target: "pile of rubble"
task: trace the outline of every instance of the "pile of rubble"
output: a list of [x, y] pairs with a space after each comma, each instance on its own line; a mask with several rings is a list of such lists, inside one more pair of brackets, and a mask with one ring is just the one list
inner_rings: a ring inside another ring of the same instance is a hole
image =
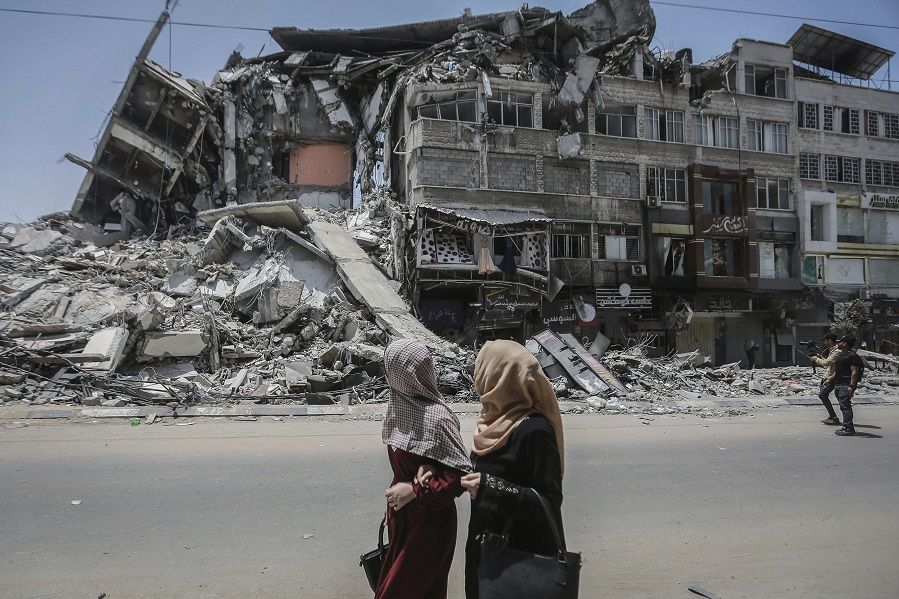
[[[0, 400], [41, 404], [55, 402], [95, 405], [222, 403], [226, 402], [343, 404], [386, 400], [382, 354], [393, 333], [382, 326], [364, 303], [356, 300], [342, 281], [334, 259], [316, 245], [304, 229], [267, 226], [239, 216], [224, 215], [205, 232], [201, 223], [172, 232], [162, 240], [120, 238], [58, 214], [29, 225], [5, 225], [0, 232]], [[443, 392], [462, 400], [471, 399], [471, 353], [447, 343], [435, 348]], [[356, 211], [329, 215], [347, 227], [354, 238], [374, 240], [367, 246], [376, 257], [384, 254], [381, 208], [384, 200], [375, 198]]]
[[[729, 399], [756, 396], [776, 396], [781, 397], [816, 395], [822, 374], [820, 367], [815, 373], [810, 367], [793, 366], [746, 370], [736, 363], [713, 367], [708, 365], [707, 359], [698, 352], [680, 354], [666, 358], [650, 358], [642, 345], [635, 345], [627, 349], [609, 351], [602, 355], [602, 361], [628, 391], [612, 390], [602, 396], [607, 400], [663, 403], [675, 400]], [[899, 391], [899, 374], [889, 368], [873, 369], [868, 370], [858, 389], [858, 394], [878, 394], [895, 396]], [[574, 398], [586, 398], [590, 395], [582, 389], [572, 389], [568, 394]], [[564, 381], [566, 388], [572, 381]]]

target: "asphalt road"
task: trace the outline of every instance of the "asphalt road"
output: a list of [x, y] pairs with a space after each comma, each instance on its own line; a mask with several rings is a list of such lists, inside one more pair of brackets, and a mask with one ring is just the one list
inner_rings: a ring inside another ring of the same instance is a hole
[[[262, 597], [353, 598], [370, 597], [358, 561], [359, 553], [372, 548], [388, 472], [378, 421], [262, 420], [255, 422], [208, 420], [189, 426], [129, 426], [125, 423], [33, 424], [12, 430], [0, 423], [0, 598], [15, 598], [163, 598], [233, 598]], [[718, 420], [679, 415], [642, 420], [632, 416], [580, 415], [565, 417], [567, 443], [564, 516], [570, 548], [585, 553], [581, 598], [689, 598], [688, 586], [699, 585], [724, 598], [899, 598], [899, 406], [860, 407], [856, 420], [868, 436], [841, 439], [821, 424], [819, 410], [794, 408]], [[451, 575], [450, 598], [461, 597], [461, 541]], [[467, 523], [468, 507], [466, 498], [459, 498], [460, 527]], [[462, 430], [469, 439], [474, 419], [465, 417]]]

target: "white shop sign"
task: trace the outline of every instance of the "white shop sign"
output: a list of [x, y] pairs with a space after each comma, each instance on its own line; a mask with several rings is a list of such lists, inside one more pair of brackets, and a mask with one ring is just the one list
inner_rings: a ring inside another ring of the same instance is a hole
[[865, 285], [864, 259], [836, 258], [829, 258], [828, 262], [827, 285], [837, 284], [860, 285]]
[[863, 208], [887, 210], [899, 210], [899, 194], [867, 193], [862, 193], [860, 201], [860, 207]]

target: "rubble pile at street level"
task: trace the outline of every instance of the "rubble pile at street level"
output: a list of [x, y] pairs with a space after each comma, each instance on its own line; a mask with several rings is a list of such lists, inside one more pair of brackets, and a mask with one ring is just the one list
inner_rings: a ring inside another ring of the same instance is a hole
[[[247, 401], [259, 403], [361, 403], [387, 400], [382, 353], [391, 336], [338, 278], [333, 261], [304, 232], [270, 227], [234, 215], [221, 218], [209, 229], [178, 229], [162, 240], [128, 239], [101, 248], [91, 242], [91, 227], [59, 214], [29, 225], [3, 226], [0, 260], [2, 314], [0, 318], [0, 396], [5, 401], [94, 405], [225, 403]], [[639, 344], [624, 350], [609, 350], [600, 358], [627, 391], [613, 389], [592, 396], [566, 377], [552, 379], [560, 397], [614, 410], [631, 401], [662, 403], [673, 399], [736, 398], [757, 394], [783, 396], [814, 394], [819, 377], [808, 366], [743, 370], [736, 364], [708, 368], [698, 353], [650, 359]], [[454, 401], [476, 401], [472, 378], [474, 351], [448, 343], [434, 350], [441, 391]], [[381, 238], [384, 225], [385, 196], [376, 194], [358, 210], [314, 214], [332, 223]], [[895, 394], [899, 384], [897, 374], [871, 371], [860, 386], [859, 393]], [[375, 264], [384, 248], [369, 245]]]
[[[231, 216], [218, 220], [208, 232], [177, 230], [161, 241], [129, 239], [101, 248], [89, 242], [91, 227], [59, 214], [29, 225], [5, 225], [0, 250], [1, 299], [4, 311], [0, 316], [0, 396], [5, 401], [21, 400], [36, 405], [54, 402], [96, 405], [217, 403], [247, 401], [259, 403], [354, 403], [387, 399], [381, 355], [390, 335], [378, 326], [369, 310], [354, 299], [337, 275], [333, 261], [303, 235]], [[449, 344], [433, 349], [443, 392], [462, 401], [472, 398], [470, 374], [473, 352]], [[328, 213], [329, 219], [370, 235], [378, 235], [383, 203], [376, 199], [349, 214]], [[373, 261], [380, 252], [373, 246]]]

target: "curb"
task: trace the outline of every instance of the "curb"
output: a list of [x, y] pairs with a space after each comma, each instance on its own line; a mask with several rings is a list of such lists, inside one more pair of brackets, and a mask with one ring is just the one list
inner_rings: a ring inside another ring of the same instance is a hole
[[[386, 411], [386, 403], [348, 406], [286, 405], [193, 406], [174, 410], [166, 406], [41, 408], [28, 406], [18, 406], [0, 410], [0, 420], [12, 419], [27, 420], [74, 420], [80, 418], [107, 419], [122, 418], [145, 418], [153, 414], [158, 418], [171, 417], [262, 417], [266, 416], [287, 417], [318, 416], [370, 416], [383, 415]], [[636, 408], [646, 412], [721, 409], [755, 410], [787, 407], [820, 406], [820, 400], [815, 396], [782, 397], [778, 396], [765, 396], [754, 398], [741, 398], [710, 400], [682, 400], [663, 403], [635, 402], [619, 403], [631, 412]], [[853, 398], [853, 405], [899, 404], [899, 396], [863, 395]], [[586, 411], [601, 411], [587, 402], [559, 401], [560, 410], [563, 414], [582, 413]], [[476, 414], [481, 410], [478, 403], [449, 403], [450, 407], [455, 414]]]

